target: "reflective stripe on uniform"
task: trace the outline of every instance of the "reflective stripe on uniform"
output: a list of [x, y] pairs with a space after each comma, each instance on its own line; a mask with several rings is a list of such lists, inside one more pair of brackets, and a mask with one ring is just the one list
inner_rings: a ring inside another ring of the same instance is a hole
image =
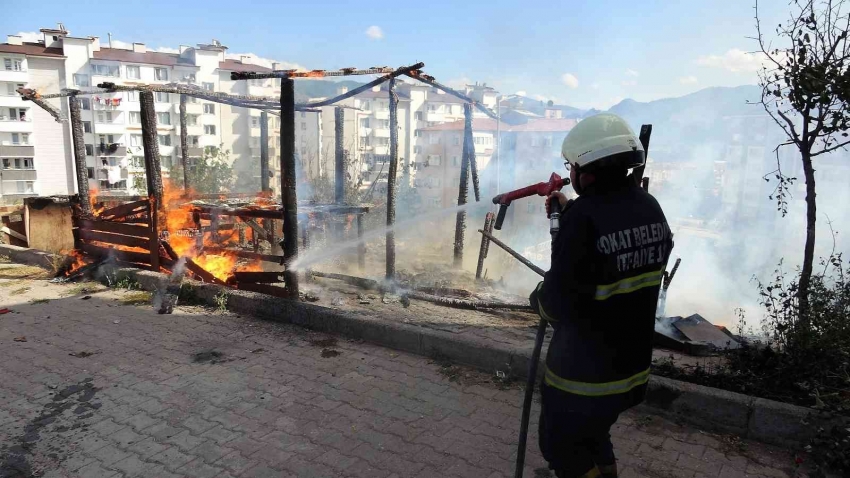
[[626, 278], [611, 284], [597, 286], [594, 299], [599, 301], [608, 299], [612, 296], [620, 294], [626, 294], [647, 287], [660, 285], [663, 275], [663, 271], [654, 271], [635, 276]]
[[537, 294], [538, 307], [540, 316], [545, 320], [549, 322], [554, 322], [558, 320], [553, 318], [547, 314], [544, 308], [542, 298], [542, 290], [543, 282], [541, 281], [538, 285], [536, 290]]
[[569, 380], [560, 377], [550, 370], [547, 365], [544, 378], [545, 383], [553, 387], [572, 394], [587, 396], [601, 396], [625, 393], [640, 385], [647, 383], [649, 376], [649, 368], [630, 377], [618, 381], [599, 383], [582, 382]]

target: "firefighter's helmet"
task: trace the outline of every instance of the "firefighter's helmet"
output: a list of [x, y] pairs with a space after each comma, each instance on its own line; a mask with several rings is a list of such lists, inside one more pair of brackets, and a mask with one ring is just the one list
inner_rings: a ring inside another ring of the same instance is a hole
[[587, 118], [581, 121], [569, 132], [562, 145], [562, 156], [572, 167], [576, 167], [586, 172], [609, 167], [632, 168], [643, 165], [645, 161], [645, 151], [630, 126], [620, 117], [614, 114], [602, 113]]

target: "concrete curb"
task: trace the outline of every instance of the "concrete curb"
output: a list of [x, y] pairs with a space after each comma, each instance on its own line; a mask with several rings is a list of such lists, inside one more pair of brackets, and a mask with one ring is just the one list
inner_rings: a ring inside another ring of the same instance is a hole
[[[522, 349], [512, 349], [502, 344], [488, 342], [482, 339], [458, 336], [447, 332], [401, 323], [387, 323], [364, 314], [338, 310], [303, 302], [294, 302], [262, 294], [225, 288], [215, 285], [193, 282], [196, 299], [214, 306], [214, 296], [226, 289], [228, 296], [227, 308], [233, 312], [297, 325], [313, 330], [340, 335], [423, 356], [439, 357], [487, 371], [502, 371], [521, 378], [526, 377], [532, 345]], [[847, 419], [799, 406], [754, 397], [652, 375], [643, 409], [711, 431], [735, 434], [775, 445], [796, 447], [806, 444], [821, 426], [827, 429], [837, 423], [850, 423]], [[48, 267], [52, 264], [51, 254], [19, 247], [0, 244], [0, 255], [6, 255], [16, 262]], [[167, 278], [164, 274], [134, 269], [119, 269], [118, 275], [136, 280], [145, 290], [154, 290]]]

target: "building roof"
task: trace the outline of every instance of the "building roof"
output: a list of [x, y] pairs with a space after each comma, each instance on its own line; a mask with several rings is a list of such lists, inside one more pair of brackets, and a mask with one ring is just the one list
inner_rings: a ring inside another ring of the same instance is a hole
[[[501, 129], [504, 132], [566, 132], [572, 129], [578, 122], [573, 119], [550, 119], [540, 118], [538, 119], [530, 119], [527, 123], [519, 125], [510, 125], [502, 122]], [[460, 131], [464, 129], [464, 120], [449, 122], [423, 128], [424, 131]], [[496, 121], [489, 118], [473, 118], [473, 131], [496, 131]]]
[[571, 130], [577, 123], [576, 119], [558, 118], [540, 118], [538, 119], [530, 119], [526, 124], [515, 125], [510, 127], [510, 132], [566, 132]]
[[[463, 131], [466, 123], [463, 119], [458, 121], [443, 123], [421, 129], [427, 131]], [[473, 118], [473, 123], [472, 125], [473, 131], [496, 131], [497, 122], [495, 120], [488, 118]], [[501, 125], [501, 129], [506, 132], [512, 127], [504, 122]]]
[[62, 48], [46, 48], [43, 43], [24, 43], [21, 45], [14, 45], [6, 43], [0, 43], [0, 52], [5, 53], [11, 53], [28, 55], [33, 56], [53, 57], [58, 58], [64, 58], [64, 54]]
[[254, 72], [265, 73], [273, 71], [272, 69], [259, 65], [241, 62], [240, 60], [230, 59], [226, 59], [225, 61], [219, 62], [219, 69], [230, 71], [237, 71]]
[[157, 52], [149, 52], [141, 53], [130, 50], [113, 48], [101, 48], [100, 50], [93, 53], [93, 59], [100, 60], [107, 60], [136, 63], [171, 66], [184, 66], [193, 67], [195, 66], [190, 59], [181, 57], [177, 54]]
[[[382, 87], [380, 91], [375, 91], [371, 89], [365, 91], [355, 95], [356, 98], [363, 99], [388, 99], [388, 89]], [[400, 100], [409, 100], [410, 96], [406, 93], [397, 89], [396, 92]]]

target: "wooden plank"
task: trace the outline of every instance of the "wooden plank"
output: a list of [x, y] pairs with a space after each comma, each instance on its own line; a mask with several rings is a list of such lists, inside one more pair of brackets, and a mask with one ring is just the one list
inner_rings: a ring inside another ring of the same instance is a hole
[[234, 281], [238, 283], [275, 283], [282, 282], [282, 278], [283, 272], [242, 272], [236, 271], [234, 274]]
[[125, 251], [120, 249], [106, 248], [85, 243], [80, 243], [80, 249], [88, 254], [102, 258], [106, 258], [110, 256], [114, 257], [119, 260], [144, 264], [148, 264], [150, 260], [150, 254], [146, 252]]
[[232, 216], [243, 217], [260, 218], [283, 219], [283, 211], [279, 210], [251, 209], [237, 209], [225, 208], [203, 207], [196, 207], [195, 209], [200, 212], [200, 219], [211, 220], [213, 214], [220, 216]]
[[0, 227], [0, 231], [9, 235], [22, 241], [27, 241], [27, 239], [24, 235], [10, 229], [9, 227], [3, 226], [4, 227]]
[[98, 231], [108, 232], [130, 236], [143, 237], [148, 238], [150, 234], [150, 228], [146, 226], [133, 225], [100, 220], [78, 219], [77, 226], [83, 229]]
[[266, 240], [266, 232], [256, 221], [252, 219], [243, 220], [245, 224], [249, 225], [261, 240]]
[[[149, 241], [150, 261], [153, 271], [159, 271], [160, 267], [160, 253], [158, 227], [158, 207], [151, 207], [151, 202], [148, 203], [149, 209], [149, 213], [151, 218], [149, 236]], [[161, 201], [162, 192], [160, 190], [160, 195], [157, 199]]]
[[186, 263], [186, 268], [192, 272], [197, 277], [203, 281], [208, 283], [212, 283], [220, 285], [226, 285], [224, 282], [218, 279], [210, 273], [198, 265], [192, 260], [187, 258]]
[[105, 219], [114, 219], [141, 212], [147, 209], [149, 202], [148, 200], [142, 200], [120, 205], [106, 210], [100, 214], [100, 218]]
[[237, 287], [240, 290], [244, 290], [266, 294], [282, 298], [289, 298], [287, 291], [284, 287], [278, 287], [266, 284], [248, 283], [239, 283]]
[[84, 229], [79, 229], [79, 238], [84, 240], [105, 242], [106, 243], [148, 249], [150, 242], [148, 238], [143, 238], [139, 237], [122, 235]]
[[283, 260], [283, 256], [263, 254], [246, 251], [236, 250], [219, 247], [204, 247], [203, 251], [212, 254], [220, 254], [224, 253], [231, 254], [241, 258], [252, 259], [281, 264]]

